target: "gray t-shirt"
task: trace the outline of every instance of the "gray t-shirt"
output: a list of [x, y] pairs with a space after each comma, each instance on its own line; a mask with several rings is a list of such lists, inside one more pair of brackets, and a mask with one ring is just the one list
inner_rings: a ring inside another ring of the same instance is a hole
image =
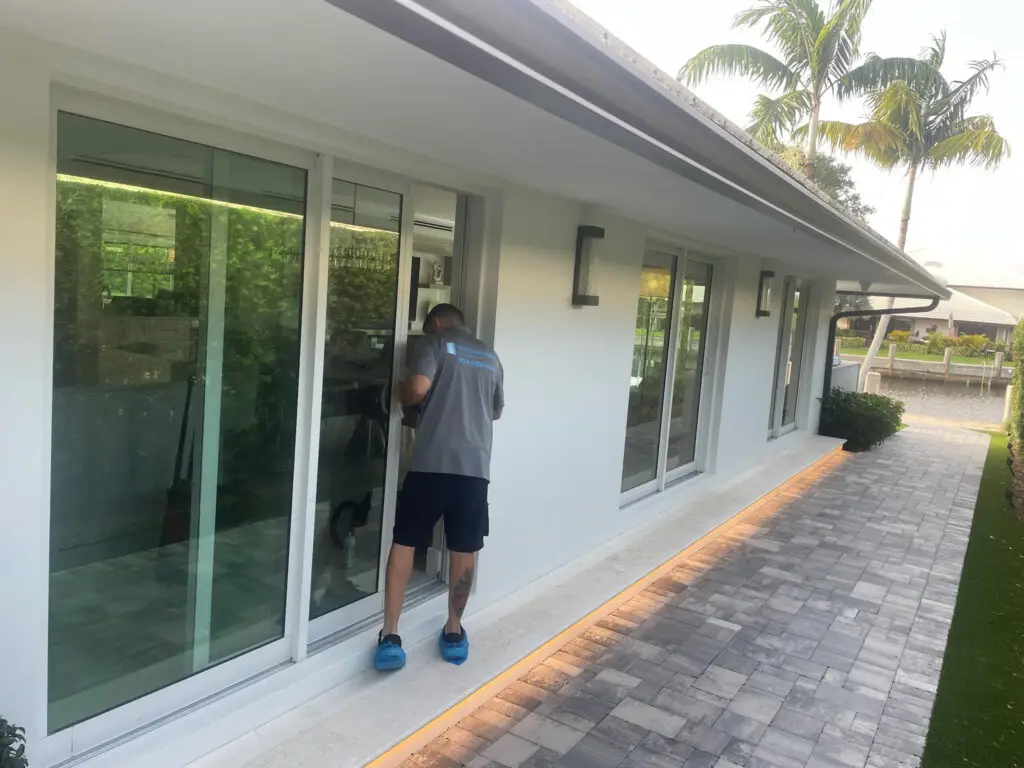
[[489, 479], [494, 420], [504, 406], [503, 371], [499, 358], [487, 345], [465, 329], [450, 329], [440, 333], [421, 337], [409, 346], [409, 375], [424, 375], [432, 381], [432, 386], [424, 402], [422, 418], [417, 428], [411, 470], [417, 472], [448, 474]]

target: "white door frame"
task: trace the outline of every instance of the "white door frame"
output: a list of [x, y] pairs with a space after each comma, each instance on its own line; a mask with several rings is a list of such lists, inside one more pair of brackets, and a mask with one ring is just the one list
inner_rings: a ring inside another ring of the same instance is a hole
[[[415, 208], [411, 182], [406, 178], [356, 164], [334, 160], [329, 185], [335, 180], [353, 183], [401, 195], [401, 218], [399, 228], [399, 251], [394, 336], [388, 429], [377, 588], [375, 593], [309, 621], [305, 654], [309, 645], [339, 633], [383, 611], [386, 556], [391, 544], [396, 503], [402, 424], [402, 412], [395, 399], [396, 386], [402, 375], [408, 338], [408, 300], [411, 284], [413, 221]], [[305, 532], [311, 548], [304, 553], [304, 563], [308, 559], [311, 583], [317, 473], [319, 468], [319, 439], [309, 446], [311, 458], [311, 475], [306, 481], [311, 485], [313, 502]], [[321, 398], [311, 404], [314, 410], [318, 434], [322, 399], [323, 340], [326, 336], [327, 279], [325, 279], [317, 297], [322, 312], [318, 313], [317, 322], [322, 324], [315, 333], [321, 341], [318, 352], [321, 375]], [[327, 249], [329, 245], [330, 211], [331, 197], [328, 193], [320, 213], [326, 223], [327, 233], [321, 268], [327, 273]], [[307, 616], [312, 586], [310, 582], [303, 609]]]
[[768, 435], [769, 439], [776, 439], [795, 430], [797, 424], [782, 425], [785, 403], [785, 390], [790, 357], [790, 349], [793, 333], [793, 316], [795, 297], [798, 281], [793, 277], [785, 277], [779, 323], [778, 342], [773, 382], [772, 405]]
[[691, 462], [669, 470], [665, 474], [665, 485], [671, 485], [703, 470], [706, 459], [712, 401], [711, 383], [714, 379], [717, 356], [708, 352], [717, 349], [718, 333], [718, 318], [715, 313], [720, 303], [721, 279], [719, 261], [712, 257], [688, 250], [686, 254], [686, 263], [694, 262], [705, 265], [710, 268], [710, 284], [705, 294], [705, 328], [701, 351], [702, 357], [702, 370], [699, 379], [698, 410], [695, 428], [696, 436], [694, 458]]
[[[714, 375], [715, 356], [707, 353], [717, 345], [717, 324], [714, 308], [718, 303], [715, 299], [719, 286], [719, 261], [712, 257], [684, 249], [649, 241], [644, 248], [645, 263], [649, 254], [671, 259], [671, 281], [669, 301], [669, 330], [663, 355], [664, 367], [660, 403], [658, 447], [655, 478], [635, 488], [623, 492], [620, 496], [620, 506], [627, 506], [648, 496], [663, 491], [666, 487], [698, 472], [705, 462], [709, 420], [707, 414], [710, 403], [709, 387], [705, 386]], [[674, 393], [675, 371], [678, 361], [678, 339], [681, 321], [680, 307], [686, 266], [691, 261], [709, 266], [711, 275], [710, 289], [706, 294], [705, 316], [707, 320], [705, 337], [702, 341], [702, 368], [696, 427], [695, 458], [686, 464], [667, 470], [667, 457], [671, 426], [671, 404]]]

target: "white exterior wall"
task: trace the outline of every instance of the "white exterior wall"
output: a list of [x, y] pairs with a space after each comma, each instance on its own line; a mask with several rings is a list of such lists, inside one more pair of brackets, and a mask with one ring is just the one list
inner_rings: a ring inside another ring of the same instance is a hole
[[[620, 529], [619, 494], [639, 284], [645, 236], [641, 226], [534, 192], [516, 191], [506, 195], [497, 301], [495, 344], [506, 371], [507, 413], [496, 429], [492, 474], [491, 535], [480, 561], [479, 591], [482, 602], [509, 592], [585, 552]], [[599, 307], [576, 308], [571, 303], [576, 228], [587, 222], [605, 227], [606, 239], [594, 242], [591, 290], [600, 296]]]
[[728, 332], [724, 375], [721, 385], [721, 420], [717, 430], [717, 449], [712, 466], [715, 472], [728, 476], [742, 471], [757, 462], [768, 450], [768, 433], [782, 300], [781, 280], [777, 277], [770, 317], [759, 318], [755, 316], [760, 272], [765, 266], [755, 258], [732, 261], [728, 282], [732, 290], [731, 302], [726, 305]]
[[42, 731], [46, 694], [47, 635], [49, 459], [52, 361], [52, 272], [45, 256], [52, 248], [54, 223], [47, 212], [55, 184], [50, 164], [49, 77], [44, 63], [0, 45], [0, 206], [4, 223], [0, 230], [0, 397], [0, 583], [4, 593], [0, 627], [0, 714], [37, 736]]
[[[645, 241], [654, 234], [643, 224], [527, 189], [486, 187], [486, 224], [478, 239], [485, 260], [470, 275], [478, 305], [470, 309], [501, 355], [507, 372], [507, 414], [495, 431], [490, 540], [480, 560], [478, 588], [470, 608], [474, 613], [657, 514], [673, 510], [694, 491], [686, 482], [652, 499], [621, 509], [620, 485], [639, 281]], [[46, 702], [49, 467], [52, 374], [53, 168], [51, 164], [50, 78], [47, 63], [0, 47], [0, 207], [7, 223], [0, 231], [0, 354], [5, 374], [0, 380], [0, 581], [6, 588], [0, 647], [0, 714], [28, 728], [34, 745], [43, 737]], [[757, 257], [722, 257], [715, 269], [705, 395], [701, 417], [710, 427], [705, 456], [697, 458], [706, 471], [705, 484], [732, 479], [783, 448], [793, 435], [769, 443], [767, 435], [782, 295], [777, 289], [772, 318], [754, 318], [759, 274], [764, 265]], [[816, 390], [807, 383], [820, 380], [831, 295], [825, 282], [809, 324], [798, 424], [810, 432], [816, 428]], [[576, 308], [570, 304], [576, 229], [582, 223], [605, 227], [606, 239], [593, 243], [592, 292], [600, 295], [599, 307]], [[410, 167], [408, 173], [430, 182], [429, 165]], [[302, 675], [301, 664], [284, 673], [292, 685]], [[261, 682], [264, 698], [273, 696], [273, 677]], [[347, 658], [346, 668], [358, 669], [362, 659]], [[296, 147], [324, 150], [298, 138]], [[456, 172], [442, 182], [458, 187]], [[323, 656], [304, 664], [327, 664]]]

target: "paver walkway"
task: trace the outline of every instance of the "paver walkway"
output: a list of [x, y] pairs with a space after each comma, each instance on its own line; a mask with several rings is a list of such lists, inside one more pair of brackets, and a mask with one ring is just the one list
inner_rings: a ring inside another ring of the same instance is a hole
[[839, 461], [763, 515], [723, 533], [651, 587], [559, 651], [406, 762], [405, 767], [654, 768], [685, 766], [692, 768], [880, 768], [918, 766], [937, 685], [988, 440], [975, 432], [913, 427], [872, 452]]

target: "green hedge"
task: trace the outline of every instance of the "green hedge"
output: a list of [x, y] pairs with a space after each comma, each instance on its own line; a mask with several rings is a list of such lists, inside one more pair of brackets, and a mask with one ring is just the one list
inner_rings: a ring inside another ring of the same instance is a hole
[[839, 336], [841, 348], [850, 349], [860, 349], [866, 347], [866, 341], [863, 337], [857, 336]]
[[829, 398], [824, 401], [821, 417], [821, 434], [846, 440], [845, 450], [856, 452], [869, 450], [893, 435], [900, 429], [904, 412], [904, 403], [886, 396], [849, 392], [834, 388]]
[[1010, 420], [1008, 431], [1016, 451], [1022, 445], [1021, 440], [1024, 435], [1024, 320], [1016, 328], [1013, 339], [1013, 356], [1015, 361], [1013, 381], [1013, 391]]

